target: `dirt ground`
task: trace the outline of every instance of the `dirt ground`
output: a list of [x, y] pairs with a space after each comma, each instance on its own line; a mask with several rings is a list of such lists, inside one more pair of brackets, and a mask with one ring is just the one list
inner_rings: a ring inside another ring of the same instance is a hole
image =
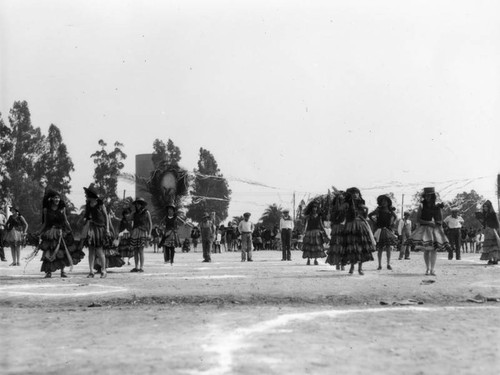
[[[201, 253], [177, 253], [174, 266], [163, 263], [162, 254], [155, 254], [148, 248], [144, 273], [130, 273], [131, 266], [110, 270], [107, 279], [87, 279], [88, 266], [85, 258], [65, 280], [54, 274], [52, 279], [43, 279], [38, 259], [20, 267], [9, 267], [7, 263], [0, 263], [0, 374], [83, 374], [99, 372], [106, 374], [284, 374], [473, 374], [497, 374], [500, 370], [500, 302], [475, 303], [466, 301], [477, 296], [500, 298], [500, 266], [487, 266], [479, 260], [479, 254], [464, 254], [461, 261], [449, 261], [443, 253], [438, 254], [437, 277], [425, 276], [422, 254], [414, 253], [411, 260], [392, 260], [393, 270], [376, 270], [376, 262], [366, 263], [364, 276], [347, 274], [321, 262], [319, 266], [306, 266], [300, 252], [293, 252], [293, 262], [281, 262], [281, 253], [274, 251], [254, 252], [254, 263], [240, 262], [240, 253], [213, 254], [213, 263], [201, 263]], [[24, 257], [32, 249], [24, 249]]]

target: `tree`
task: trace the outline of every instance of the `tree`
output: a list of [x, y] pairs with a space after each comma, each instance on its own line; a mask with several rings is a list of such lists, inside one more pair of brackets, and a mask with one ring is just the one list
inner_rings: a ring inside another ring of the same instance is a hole
[[223, 176], [214, 157], [211, 152], [203, 148], [200, 148], [200, 154], [198, 164], [198, 168], [194, 170], [195, 175], [194, 186], [192, 193], [192, 202], [188, 207], [187, 217], [196, 222], [200, 222], [205, 212], [215, 212], [217, 222], [222, 222], [227, 218], [231, 192], [229, 188], [227, 180]]
[[168, 139], [166, 145], [162, 140], [156, 139], [153, 143], [153, 147], [154, 151], [152, 155], [152, 159], [153, 163], [155, 169], [160, 167], [160, 164], [164, 163], [173, 166], [178, 167], [181, 159], [181, 153], [180, 148], [175, 145], [171, 139]]
[[13, 144], [11, 138], [11, 129], [4, 122], [0, 112], [0, 155], [2, 156], [0, 159], [0, 203], [8, 198], [8, 191], [11, 178], [9, 171], [7, 162], [12, 159], [13, 149]]
[[459, 211], [459, 215], [464, 219], [464, 227], [480, 228], [481, 226], [479, 222], [475, 217], [475, 213], [482, 205], [486, 200], [474, 190], [469, 191], [471, 192], [463, 192], [456, 195], [451, 201], [447, 202], [443, 213], [444, 217], [445, 217], [451, 214], [451, 209], [456, 207]]
[[109, 200], [108, 204], [113, 205], [119, 200], [117, 194], [117, 179], [124, 166], [123, 160], [125, 160], [127, 156], [122, 150], [123, 144], [116, 142], [114, 144], [114, 148], [110, 153], [106, 149], [107, 143], [100, 139], [98, 143], [101, 148], [91, 155], [95, 165], [94, 177], [95, 183], [95, 187], [100, 195], [100, 196]]
[[279, 225], [280, 220], [282, 216], [282, 207], [274, 203], [274, 204], [269, 205], [264, 211], [260, 219], [260, 220], [265, 227], [272, 229], [275, 225]]
[[6, 193], [12, 202], [21, 212], [28, 222], [39, 222], [41, 217], [41, 204], [43, 197], [44, 189], [40, 182], [36, 180], [36, 176], [40, 175], [43, 169], [43, 165], [40, 160], [43, 154], [45, 138], [42, 134], [40, 128], [33, 128], [31, 121], [31, 115], [26, 101], [15, 101], [9, 113], [10, 135], [9, 133], [10, 143], [7, 147], [10, 151], [8, 155], [10, 158], [6, 160], [5, 165], [8, 172], [9, 178], [6, 184]]
[[71, 180], [70, 173], [74, 171], [74, 165], [68, 153], [67, 146], [63, 143], [61, 133], [58, 127], [52, 124], [51, 123], [46, 139], [45, 146], [45, 150], [41, 157], [40, 162], [44, 167], [43, 170], [40, 170], [41, 176], [37, 176], [43, 185], [51, 188], [59, 192], [64, 198], [70, 193], [71, 187], [70, 182]]

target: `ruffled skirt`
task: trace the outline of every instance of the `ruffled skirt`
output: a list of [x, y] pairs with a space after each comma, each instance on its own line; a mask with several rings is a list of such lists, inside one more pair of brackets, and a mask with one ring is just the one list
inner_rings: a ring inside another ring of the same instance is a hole
[[[46, 273], [50, 272], [54, 272], [65, 267], [69, 267], [71, 264], [66, 253], [64, 245], [68, 250], [69, 254], [72, 260], [72, 264], [76, 265], [84, 258], [85, 254], [81, 249], [78, 242], [75, 242], [72, 234], [70, 233], [65, 234], [59, 243], [59, 238], [63, 235], [61, 229], [51, 228], [43, 233], [41, 236], [41, 241], [39, 248], [43, 251], [41, 271]], [[53, 255], [55, 251], [55, 259], [52, 262], [50, 259]]]
[[311, 230], [306, 232], [304, 238], [302, 250], [303, 252], [302, 258], [321, 258], [326, 257], [325, 253], [324, 246], [323, 234], [321, 230]]
[[14, 247], [23, 246], [24, 242], [23, 236], [22, 232], [14, 228], [7, 232], [4, 239], [4, 243], [8, 246], [10, 247]]
[[334, 224], [331, 228], [331, 234], [330, 245], [328, 251], [328, 255], [325, 263], [332, 265], [338, 265], [341, 261], [341, 252], [342, 248], [343, 238], [344, 224]]
[[181, 243], [178, 235], [176, 231], [172, 230], [167, 230], [169, 231], [166, 231], [161, 240], [159, 246], [172, 248], [181, 247]]
[[91, 223], [88, 227], [85, 237], [84, 245], [87, 247], [102, 248], [109, 246], [109, 239], [106, 235], [106, 228], [103, 226], [96, 226]]
[[392, 231], [387, 228], [383, 227], [385, 228], [380, 228], [375, 231], [374, 236], [375, 239], [377, 243], [376, 247], [378, 248], [376, 249], [384, 249], [388, 247], [398, 246], [398, 238]]
[[375, 241], [369, 224], [364, 220], [360, 218], [357, 218], [352, 221], [346, 223], [343, 232], [343, 239], [341, 251], [341, 261], [342, 265], [349, 264], [355, 264], [360, 262], [373, 261], [374, 259], [372, 253], [375, 249]]
[[130, 246], [133, 251], [138, 250], [147, 246], [148, 240], [148, 233], [146, 230], [139, 228], [134, 228], [131, 233], [130, 240]]
[[500, 249], [494, 229], [487, 227], [484, 230], [484, 240], [480, 260], [495, 261], [500, 260]]
[[[105, 258], [106, 264], [106, 269], [111, 268], [117, 268], [122, 267], [125, 263], [122, 258], [120, 253], [117, 250], [113, 249], [104, 249]], [[98, 270], [99, 272], [102, 267], [101, 262], [99, 257], [96, 256], [94, 264], [94, 269]]]
[[130, 241], [130, 233], [126, 232], [120, 238], [120, 239], [117, 251], [118, 251], [121, 257], [126, 258], [124, 257], [130, 258], [134, 256], [134, 250], [131, 246]]
[[411, 235], [406, 244], [414, 245], [417, 250], [436, 251], [448, 251], [450, 247], [448, 239], [444, 233], [442, 226], [437, 226], [433, 227], [428, 225], [420, 225]]

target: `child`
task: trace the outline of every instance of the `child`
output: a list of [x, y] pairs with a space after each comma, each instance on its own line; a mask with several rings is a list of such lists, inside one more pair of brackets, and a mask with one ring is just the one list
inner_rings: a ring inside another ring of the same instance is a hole
[[314, 257], [314, 265], [318, 265], [317, 258], [321, 258], [326, 257], [324, 249], [324, 244], [323, 235], [327, 237], [322, 221], [322, 217], [319, 212], [319, 207], [318, 202], [312, 201], [306, 208], [304, 212], [306, 216], [305, 228], [305, 232], [302, 249], [303, 253], [302, 258], [307, 260], [307, 265], [310, 265], [310, 259]]
[[164, 251], [164, 262], [173, 265], [175, 252], [175, 247], [180, 247], [180, 240], [177, 233], [177, 222], [176, 207], [172, 205], [167, 205], [167, 216], [163, 219], [162, 223], [164, 227], [164, 232], [163, 237], [159, 245], [162, 246]]
[[21, 247], [24, 242], [24, 237], [27, 233], [28, 225], [24, 217], [20, 214], [19, 210], [13, 207], [10, 207], [11, 216], [8, 219], [5, 225], [6, 230], [6, 234], [4, 240], [7, 245], [11, 247], [11, 252], [13, 261], [9, 266], [20, 266], [20, 257]]
[[134, 259], [135, 267], [129, 272], [143, 272], [144, 258], [144, 247], [146, 247], [147, 242], [151, 235], [152, 225], [151, 216], [147, 208], [147, 202], [142, 198], [138, 198], [133, 202], [135, 209], [133, 220], [133, 227], [130, 239], [130, 245], [134, 252]]
[[133, 224], [131, 219], [132, 211], [130, 208], [125, 208], [122, 212], [122, 218], [120, 222], [119, 229], [119, 240], [118, 251], [122, 258], [128, 257], [128, 263], [126, 264], [130, 265], [130, 258], [134, 256], [134, 251], [130, 245], [130, 234], [133, 228]]
[[426, 275], [436, 276], [435, 267], [437, 256], [437, 251], [449, 250], [450, 246], [448, 239], [444, 233], [442, 225], [442, 204], [436, 204], [437, 196], [433, 187], [427, 187], [423, 189], [422, 200], [417, 213], [417, 222], [419, 226], [411, 235], [409, 242], [415, 245], [417, 249], [423, 250], [424, 254], [424, 259], [426, 266]]
[[182, 247], [182, 251], [183, 253], [186, 252], [186, 253], [190, 251], [190, 242], [188, 238], [186, 238], [183, 243]]
[[375, 239], [377, 243], [378, 266], [377, 270], [382, 270], [382, 254], [384, 250], [386, 251], [387, 263], [387, 269], [392, 270], [390, 263], [391, 252], [398, 242], [397, 237], [391, 230], [392, 227], [397, 218], [395, 214], [395, 209], [392, 205], [392, 201], [387, 195], [382, 195], [377, 198], [378, 207], [372, 212], [368, 214], [368, 218], [375, 223], [377, 229], [374, 234]]

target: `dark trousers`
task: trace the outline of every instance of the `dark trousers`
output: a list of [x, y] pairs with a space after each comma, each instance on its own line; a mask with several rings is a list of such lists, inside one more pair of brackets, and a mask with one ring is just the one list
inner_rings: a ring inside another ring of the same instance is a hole
[[285, 260], [291, 260], [291, 233], [292, 233], [291, 229], [282, 229], [281, 232], [282, 252], [282, 259]]
[[203, 257], [205, 261], [211, 261], [210, 253], [211, 251], [212, 241], [208, 240], [202, 240]]
[[450, 242], [451, 247], [448, 251], [448, 259], [453, 259], [453, 251], [455, 251], [457, 261], [461, 258], [461, 231], [460, 227], [455, 229], [449, 229], [447, 235]]
[[164, 256], [164, 261], [167, 262], [173, 263], [174, 262], [175, 248], [173, 247], [165, 247], [163, 248]]
[[0, 260], [4, 260], [6, 259], [5, 256], [3, 244], [4, 229], [0, 229]]

